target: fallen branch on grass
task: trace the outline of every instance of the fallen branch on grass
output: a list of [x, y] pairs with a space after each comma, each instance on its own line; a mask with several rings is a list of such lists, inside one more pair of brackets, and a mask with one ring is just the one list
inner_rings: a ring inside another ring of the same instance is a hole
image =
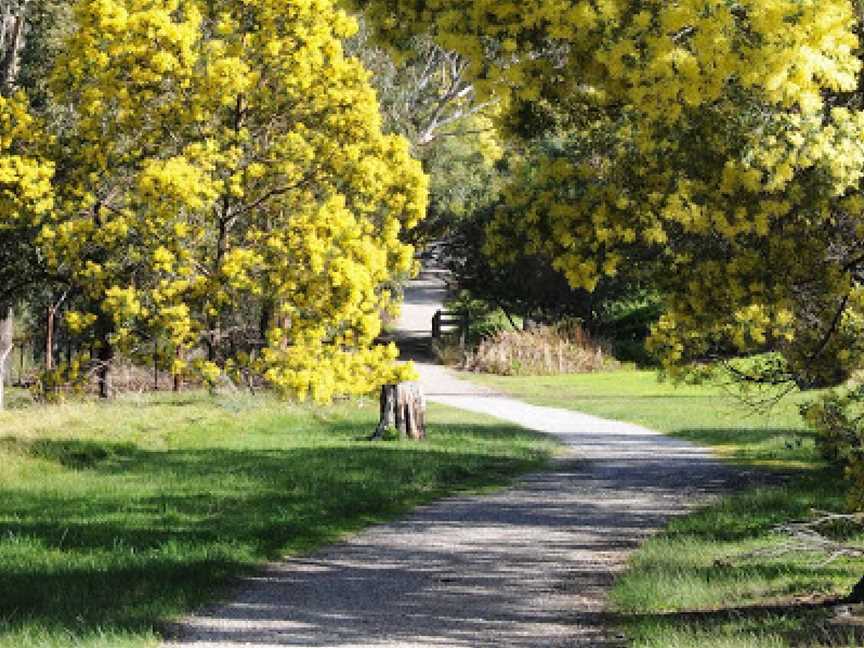
[[[810, 511], [816, 516], [813, 520], [789, 522], [777, 526], [772, 531], [777, 534], [786, 536], [788, 539], [774, 546], [758, 549], [743, 555], [736, 556], [736, 561], [758, 558], [776, 558], [793, 553], [818, 553], [827, 555], [826, 559], [818, 563], [814, 568], [821, 568], [842, 557], [864, 558], [864, 547], [853, 546], [833, 539], [825, 535], [824, 528], [841, 523], [864, 527], [864, 513], [845, 514], [815, 510]], [[717, 560], [717, 564], [731, 564], [731, 560], [721, 561]]]

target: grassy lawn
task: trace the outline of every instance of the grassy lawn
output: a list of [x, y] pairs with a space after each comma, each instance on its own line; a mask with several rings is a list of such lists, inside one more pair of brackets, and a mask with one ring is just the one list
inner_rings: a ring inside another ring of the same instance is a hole
[[430, 438], [426, 443], [396, 442], [371, 443], [357, 439], [371, 432], [377, 419], [377, 402], [351, 401], [325, 408], [290, 405], [263, 397], [190, 395], [131, 397], [110, 404], [86, 403], [19, 409], [0, 414], [0, 647], [57, 646], [147, 646], [157, 643], [159, 624], [213, 598], [229, 580], [266, 560], [312, 549], [371, 523], [392, 518], [419, 504], [459, 490], [488, 488], [506, 483], [513, 475], [540, 467], [556, 448], [549, 439], [476, 416], [437, 407], [430, 408]]
[[812, 433], [804, 427], [797, 409], [802, 398], [796, 395], [783, 400], [767, 411], [756, 411], [724, 388], [704, 385], [677, 385], [658, 381], [654, 371], [623, 371], [604, 373], [538, 377], [507, 377], [473, 374], [468, 378], [539, 405], [572, 409], [607, 418], [635, 423], [712, 447], [724, 457], [752, 464], [780, 467], [813, 468], [820, 462], [814, 450]]
[[[790, 397], [766, 412], [757, 412], [720, 387], [660, 384], [652, 371], [619, 371], [601, 374], [527, 378], [470, 375], [472, 379], [537, 404], [574, 409], [604, 417], [633, 422], [713, 447], [718, 454], [743, 465], [779, 469], [789, 476], [783, 486], [757, 488], [725, 498], [691, 514], [673, 520], [662, 533], [645, 543], [631, 560], [628, 570], [618, 581], [612, 595], [613, 618], [636, 648], [774, 648], [790, 646], [862, 646], [864, 641], [827, 626], [830, 610], [826, 604], [846, 593], [864, 571], [862, 561], [841, 560], [820, 566], [824, 556], [798, 554], [777, 558], [741, 558], [746, 553], [776, 545], [784, 539], [771, 531], [782, 522], [807, 518], [811, 509], [844, 510], [843, 483], [826, 469], [815, 451], [812, 433], [803, 426], [797, 411], [801, 396]], [[864, 544], [864, 535], [848, 529], [844, 539]]]

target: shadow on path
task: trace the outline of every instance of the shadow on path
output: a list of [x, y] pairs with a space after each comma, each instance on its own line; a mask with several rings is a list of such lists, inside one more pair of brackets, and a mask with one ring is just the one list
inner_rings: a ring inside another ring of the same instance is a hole
[[[557, 409], [527, 405], [459, 380], [441, 367], [420, 362], [421, 381], [430, 401], [488, 415], [556, 436], [567, 449], [548, 472], [527, 477], [508, 490], [489, 496], [452, 498], [421, 508], [401, 522], [374, 527], [346, 542], [321, 551], [306, 560], [291, 560], [273, 565], [247, 583], [230, 603], [205, 610], [179, 627], [177, 645], [218, 646], [399, 647], [483, 647], [544, 648], [621, 645], [605, 636], [603, 608], [613, 580], [631, 551], [672, 516], [686, 511], [693, 503], [741, 483], [742, 474], [722, 465], [696, 446], [636, 426]], [[443, 298], [442, 286], [426, 280], [409, 285], [398, 335], [406, 357], [422, 359], [431, 318]]]

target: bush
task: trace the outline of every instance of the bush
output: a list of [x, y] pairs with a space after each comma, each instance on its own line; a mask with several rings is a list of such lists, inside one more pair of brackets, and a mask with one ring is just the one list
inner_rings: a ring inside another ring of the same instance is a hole
[[568, 324], [541, 327], [527, 331], [500, 331], [481, 342], [475, 352], [467, 355], [466, 368], [473, 371], [503, 375], [552, 375], [591, 372], [613, 367], [617, 364], [607, 353], [600, 344], [595, 341], [577, 324]]
[[849, 389], [831, 391], [816, 401], [802, 407], [802, 413], [807, 423], [815, 429], [819, 448], [824, 458], [831, 464], [843, 472], [850, 485], [850, 504], [857, 509], [864, 509], [864, 386], [859, 386]]
[[646, 348], [646, 340], [652, 327], [658, 320], [662, 312], [662, 306], [655, 294], [646, 294], [638, 298], [621, 300], [609, 304], [600, 320], [594, 323], [591, 330], [602, 335], [603, 339], [609, 341], [611, 351], [616, 359], [623, 362], [632, 362], [641, 367], [655, 367], [658, 363]]

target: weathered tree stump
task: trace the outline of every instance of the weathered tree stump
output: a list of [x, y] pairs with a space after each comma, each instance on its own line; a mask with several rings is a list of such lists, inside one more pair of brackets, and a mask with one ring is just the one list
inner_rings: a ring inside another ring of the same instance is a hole
[[394, 385], [384, 385], [381, 390], [380, 403], [380, 419], [375, 432], [369, 440], [381, 440], [388, 429], [395, 428], [402, 438], [410, 438], [414, 440], [421, 440], [426, 437], [425, 422], [426, 403], [422, 388], [418, 382], [407, 382]]

